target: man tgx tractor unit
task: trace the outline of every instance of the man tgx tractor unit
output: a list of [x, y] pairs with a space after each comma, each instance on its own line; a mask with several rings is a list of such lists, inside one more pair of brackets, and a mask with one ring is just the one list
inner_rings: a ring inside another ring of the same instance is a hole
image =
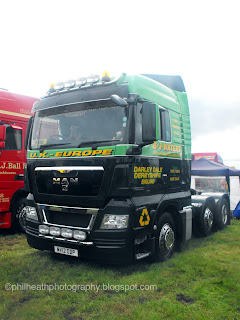
[[38, 99], [13, 93], [6, 90], [0, 89], [0, 228], [7, 228], [14, 227], [22, 231], [25, 231], [25, 217], [26, 211], [25, 206], [27, 193], [23, 190], [24, 186], [24, 168], [26, 164], [26, 151], [24, 147], [24, 140], [28, 121], [33, 104]]
[[56, 84], [49, 89], [48, 95], [35, 103], [33, 109], [34, 117], [29, 120], [27, 148], [27, 169], [25, 173], [25, 189], [29, 193], [27, 207], [27, 239], [30, 246], [42, 250], [50, 250], [61, 254], [98, 259], [106, 262], [125, 263], [150, 256], [162, 261], [170, 257], [181, 242], [191, 238], [192, 230], [207, 236], [213, 229], [225, 227], [229, 221], [229, 199], [227, 194], [191, 196], [190, 183], [191, 144], [189, 110], [186, 93], [182, 80], [179, 76], [142, 75], [129, 76], [123, 73], [118, 79], [111, 80], [106, 73], [101, 80], [94, 76]]

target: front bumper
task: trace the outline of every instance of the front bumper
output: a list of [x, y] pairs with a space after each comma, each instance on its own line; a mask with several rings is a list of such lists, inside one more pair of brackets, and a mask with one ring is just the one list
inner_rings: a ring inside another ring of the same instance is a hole
[[[50, 237], [39, 236], [38, 231], [38, 226], [34, 223], [28, 221], [27, 232], [27, 238], [28, 244], [32, 247], [36, 249], [42, 250], [46, 250], [54, 252], [54, 246], [58, 246], [67, 248], [76, 249], [78, 250], [79, 258], [85, 258], [94, 260], [98, 260], [100, 262], [118, 264], [130, 264], [133, 260], [133, 242], [125, 233], [118, 234], [117, 240], [113, 230], [112, 235], [108, 232], [103, 232], [99, 233], [99, 238], [90, 236], [86, 241], [81, 242], [81, 241], [75, 243], [65, 239], [59, 239], [55, 237], [50, 236]], [[108, 240], [108, 238], [114, 239], [116, 240]]]
[[[155, 245], [155, 240], [151, 233], [152, 228], [152, 224], [145, 226], [140, 226], [139, 221], [143, 211], [143, 206], [140, 210], [136, 210], [136, 207], [132, 201], [128, 199], [117, 200], [111, 199], [105, 207], [101, 209], [93, 209], [55, 206], [39, 204], [37, 206], [32, 196], [28, 196], [28, 205], [36, 207], [38, 217], [38, 221], [27, 219], [27, 239], [30, 246], [37, 249], [44, 250], [54, 251], [54, 246], [59, 246], [72, 249], [77, 249], [80, 257], [91, 259], [95, 259], [102, 262], [109, 263], [115, 263], [119, 264], [124, 263], [130, 263], [135, 259], [141, 259], [154, 253]], [[61, 236], [57, 237], [49, 234], [45, 235], [39, 234], [39, 225], [45, 225], [49, 227], [68, 228], [72, 230], [80, 230], [85, 232], [87, 236], [85, 241], [78, 241], [72, 238], [68, 239]], [[101, 229], [101, 223], [105, 214], [124, 215], [129, 215], [128, 227], [125, 229]], [[151, 216], [151, 223], [155, 220]]]

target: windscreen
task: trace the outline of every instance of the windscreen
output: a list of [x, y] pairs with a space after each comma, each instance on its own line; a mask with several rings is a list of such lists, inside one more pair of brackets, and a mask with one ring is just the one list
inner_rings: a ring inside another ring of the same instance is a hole
[[109, 100], [102, 100], [100, 101], [63, 106], [47, 109], [36, 112], [33, 126], [31, 144], [30, 149], [52, 148], [58, 148], [58, 146], [62, 148], [91, 146], [95, 144], [100, 145], [113, 145], [119, 143], [127, 143], [128, 139], [128, 108], [118, 106], [113, 104], [113, 102]]

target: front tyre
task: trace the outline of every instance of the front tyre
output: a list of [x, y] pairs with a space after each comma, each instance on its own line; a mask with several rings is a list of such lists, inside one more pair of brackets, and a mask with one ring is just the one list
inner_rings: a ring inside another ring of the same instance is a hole
[[156, 241], [156, 251], [155, 256], [156, 260], [160, 261], [164, 261], [168, 259], [172, 256], [175, 249], [176, 243], [176, 231], [174, 222], [172, 217], [170, 213], [166, 212], [160, 217], [158, 224], [157, 234]]
[[27, 199], [23, 198], [19, 200], [14, 204], [13, 212], [12, 210], [14, 222], [14, 229], [24, 233], [26, 232], [26, 200]]

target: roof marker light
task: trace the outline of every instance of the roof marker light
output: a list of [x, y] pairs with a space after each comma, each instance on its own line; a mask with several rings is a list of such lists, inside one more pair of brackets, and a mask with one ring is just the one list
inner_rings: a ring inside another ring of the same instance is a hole
[[88, 76], [87, 79], [87, 83], [93, 83], [91, 84], [98, 82], [100, 79], [101, 78], [97, 75], [93, 75], [95, 74]]
[[81, 77], [75, 80], [77, 81], [75, 82], [77, 87], [78, 85], [79, 87], [85, 85], [87, 82], [87, 78], [85, 77]]
[[104, 71], [102, 78], [102, 81], [105, 82], [109, 82], [110, 80], [110, 75], [108, 71]]
[[64, 83], [64, 87], [67, 89], [73, 88], [75, 85], [75, 80], [68, 80]]
[[59, 82], [55, 84], [55, 90], [60, 90], [64, 89], [64, 82]]
[[50, 94], [56, 91], [55, 88], [55, 84], [53, 83], [51, 83], [48, 91], [48, 94]]

